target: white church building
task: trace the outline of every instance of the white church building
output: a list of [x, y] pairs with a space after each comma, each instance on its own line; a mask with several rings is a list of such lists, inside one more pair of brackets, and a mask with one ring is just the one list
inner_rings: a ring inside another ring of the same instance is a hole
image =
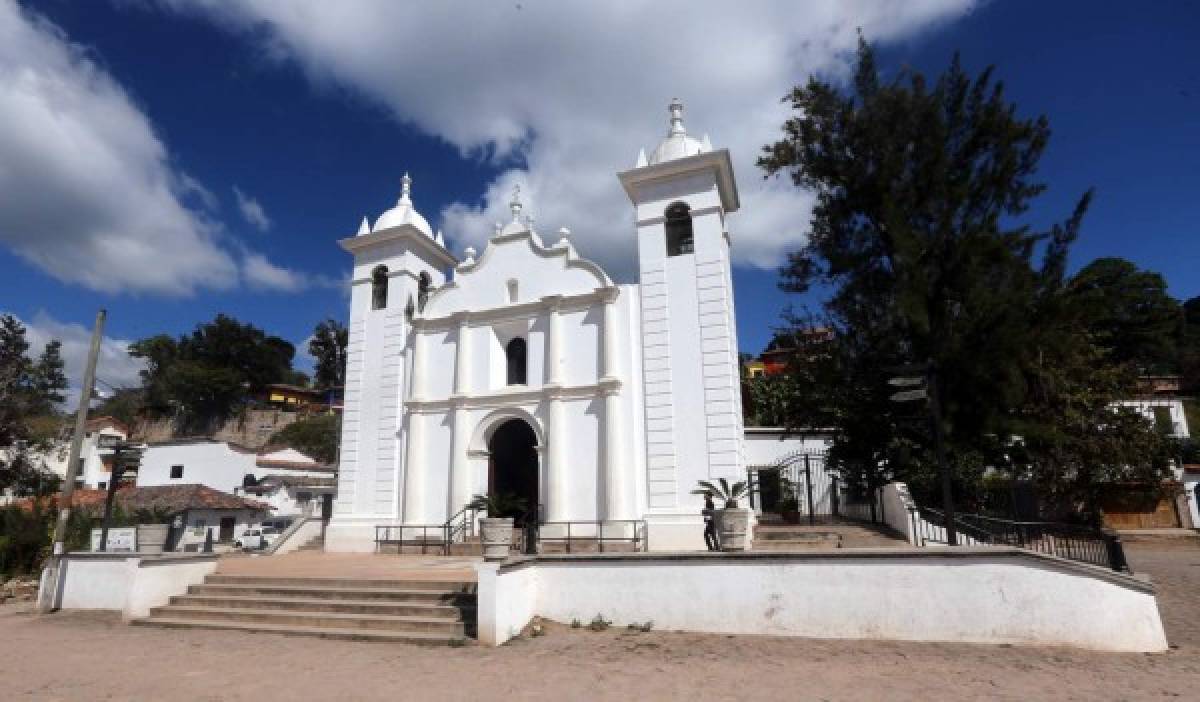
[[639, 274], [636, 284], [616, 284], [600, 267], [578, 255], [566, 229], [544, 239], [523, 214], [518, 192], [513, 193], [511, 222], [498, 226], [482, 253], [468, 247], [459, 260], [415, 208], [407, 174], [398, 204], [339, 244], [354, 257], [345, 404], [337, 498], [325, 540], [327, 551], [374, 550], [376, 525], [442, 525], [478, 494], [510, 493], [522, 497], [544, 523], [644, 520], [650, 550], [703, 549], [701, 499], [691, 493], [699, 479], [745, 479], [744, 436], [727, 216], [740, 208], [729, 152], [687, 135], [679, 102], [674, 101], [667, 136], [649, 156], [640, 153], [635, 167], [617, 175], [635, 213]]

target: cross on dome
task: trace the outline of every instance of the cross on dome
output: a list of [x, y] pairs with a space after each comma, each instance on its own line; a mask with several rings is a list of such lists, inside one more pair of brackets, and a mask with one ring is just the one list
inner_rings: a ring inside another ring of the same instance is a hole
[[395, 206], [383, 213], [376, 221], [371, 231], [374, 232], [405, 225], [414, 227], [430, 238], [434, 238], [433, 230], [423, 216], [414, 207], [411, 198], [412, 177], [406, 172], [402, 179], [402, 189], [401, 194]]
[[683, 103], [677, 98], [673, 98], [670, 103], [668, 109], [670, 116], [670, 125], [665, 138], [655, 149], [648, 159], [644, 160], [643, 154], [639, 154], [637, 167], [642, 167], [712, 151], [712, 147], [706, 134], [702, 141], [688, 135], [683, 122]]
[[671, 117], [670, 122], [670, 128], [668, 131], [668, 136], [679, 136], [686, 135], [686, 130], [683, 124], [683, 105], [678, 98], [673, 98], [668, 108]]
[[512, 222], [519, 222], [520, 218], [520, 214], [523, 206], [520, 200], [520, 184], [514, 184], [512, 194], [512, 199], [510, 202], [510, 208], [513, 217]]

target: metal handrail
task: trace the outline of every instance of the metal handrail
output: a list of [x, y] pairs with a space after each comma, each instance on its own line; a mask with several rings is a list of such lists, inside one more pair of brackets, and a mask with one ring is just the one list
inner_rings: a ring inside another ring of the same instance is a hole
[[[596, 543], [600, 552], [605, 552], [605, 543], [631, 543], [636, 551], [647, 551], [646, 520], [628, 519], [626, 520], [568, 520], [541, 522], [539, 529], [551, 526], [566, 526], [566, 536], [539, 536], [538, 540], [542, 543], [565, 543], [567, 553], [572, 553], [572, 543]], [[632, 525], [632, 534], [626, 537], [624, 527], [619, 536], [605, 536], [604, 531], [606, 524], [610, 528], [617, 526]], [[574, 528], [585, 525], [595, 527], [595, 535], [578, 535], [572, 533]]]
[[[447, 523], [440, 524], [394, 525], [375, 525], [375, 535], [376, 551], [384, 544], [395, 544], [401, 547], [408, 545], [420, 545], [422, 554], [428, 553], [428, 548], [435, 546], [445, 555], [449, 555], [449, 527]], [[420, 532], [420, 538], [405, 538], [406, 532]], [[430, 533], [434, 535], [432, 539]]]
[[[450, 555], [451, 545], [474, 536], [477, 509], [467, 504], [442, 524], [393, 525], [376, 525], [376, 551], [384, 544], [395, 544], [401, 548], [406, 545], [420, 545], [422, 554], [428, 553], [428, 548], [435, 546], [439, 548], [444, 555]], [[405, 539], [406, 532], [419, 532], [419, 538]]]
[[[1078, 525], [1039, 521], [1016, 521], [974, 514], [956, 515], [955, 525], [959, 538], [959, 545], [1006, 545], [1125, 572], [1129, 569], [1119, 537], [1115, 532]], [[910, 516], [915, 542], [920, 546], [928, 542], [945, 543], [944, 529], [945, 517], [941, 511], [928, 508], [911, 508]]]

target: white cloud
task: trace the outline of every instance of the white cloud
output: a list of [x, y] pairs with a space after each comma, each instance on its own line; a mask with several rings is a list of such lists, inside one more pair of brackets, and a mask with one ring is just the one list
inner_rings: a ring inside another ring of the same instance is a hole
[[308, 275], [297, 271], [273, 264], [262, 254], [247, 251], [242, 258], [242, 272], [243, 278], [247, 285], [253, 289], [286, 292], [296, 292], [307, 288], [312, 282]]
[[[58, 321], [43, 311], [38, 311], [31, 320], [21, 320], [26, 328], [26, 338], [30, 345], [29, 355], [35, 358], [41, 353], [48, 341], [56, 339], [62, 342], [61, 351], [69, 384], [69, 393], [65, 406], [73, 411], [77, 405], [92, 332], [91, 326]], [[95, 374], [106, 383], [119, 388], [140, 386], [139, 371], [144, 368], [144, 361], [129, 356], [127, 350], [131, 340], [103, 336]], [[103, 384], [97, 383], [98, 388], [105, 389]]]
[[227, 288], [237, 283], [237, 269], [232, 257], [214, 242], [218, 227], [205, 216], [189, 208], [183, 200], [193, 195], [203, 204], [210, 195], [197, 182], [172, 169], [167, 151], [145, 116], [119, 85], [56, 27], [32, 12], [22, 10], [11, 0], [0, 0], [0, 242], [59, 280], [106, 292], [129, 290], [175, 295], [188, 294], [200, 287]]
[[[504, 220], [512, 182], [521, 181], [541, 230], [570, 226], [582, 252], [609, 266], [619, 277], [631, 270], [634, 253], [630, 208], [614, 174], [633, 165], [639, 148], [652, 148], [666, 132], [666, 102], [677, 96], [687, 105], [686, 125], [696, 134], [709, 133], [715, 146], [731, 149], [744, 209], [730, 220], [736, 263], [764, 267], [778, 265], [785, 251], [804, 241], [812, 198], [783, 182], [764, 182], [754, 163], [761, 145], [777, 138], [788, 108], [779, 98], [812, 72], [844, 73], [860, 27], [872, 41], [898, 41], [963, 15], [973, 4], [968, 0], [778, 2], [746, 4], [650, 1], [613, 4], [525, 0], [520, 3], [330, 3], [323, 0], [159, 0], [167, 6], [204, 15], [265, 45], [266, 55], [296, 62], [314, 82], [340, 84], [391, 110], [397, 119], [457, 146], [464, 154], [510, 165], [487, 188], [481, 203], [454, 203], [442, 213], [445, 230], [460, 247], [485, 241], [495, 221]], [[420, 173], [415, 171], [414, 200], [421, 206]], [[417, 165], [395, 158], [397, 175]]]
[[238, 208], [246, 222], [263, 232], [269, 230], [271, 226], [271, 221], [262, 206], [255, 198], [245, 195], [236, 185], [231, 188], [235, 196]]

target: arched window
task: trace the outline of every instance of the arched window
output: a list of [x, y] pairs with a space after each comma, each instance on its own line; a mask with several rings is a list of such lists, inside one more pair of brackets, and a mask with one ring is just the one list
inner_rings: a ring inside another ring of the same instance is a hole
[[419, 311], [423, 311], [431, 289], [432, 282], [431, 277], [428, 272], [422, 271], [418, 277], [418, 294], [417, 307]]
[[675, 256], [693, 253], [694, 249], [692, 220], [689, 206], [682, 202], [675, 202], [667, 207], [665, 213], [665, 223], [667, 256]]
[[374, 268], [372, 274], [372, 309], [378, 310], [386, 308], [387, 304], [388, 290], [388, 268], [382, 264]]
[[507, 345], [505, 350], [507, 365], [507, 385], [527, 385], [527, 354], [526, 341], [520, 337], [512, 339]]

